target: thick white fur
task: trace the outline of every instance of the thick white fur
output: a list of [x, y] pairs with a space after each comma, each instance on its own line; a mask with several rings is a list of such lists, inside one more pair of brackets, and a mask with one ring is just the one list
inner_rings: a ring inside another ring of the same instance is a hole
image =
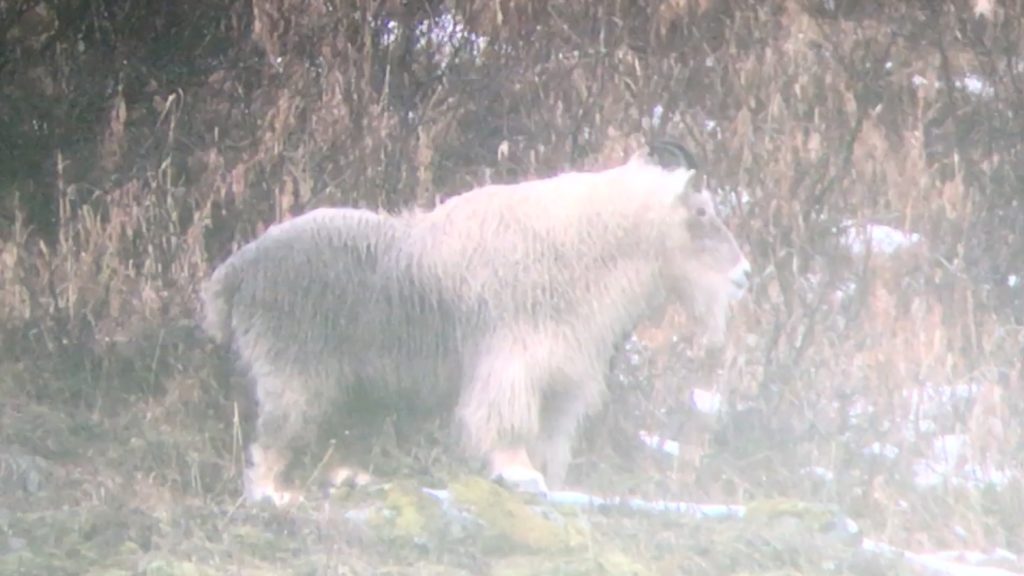
[[[453, 197], [431, 211], [391, 215], [353, 209], [320, 209], [275, 226], [224, 262], [203, 287], [204, 328], [219, 341], [231, 345], [254, 385], [259, 408], [254, 442], [257, 450], [283, 460], [322, 420], [325, 414], [356, 390], [389, 398], [408, 397], [450, 406], [468, 454], [482, 458], [501, 450], [528, 449], [532, 464], [544, 470], [549, 487], [563, 482], [577, 424], [604, 401], [606, 370], [617, 343], [648, 313], [671, 299], [687, 302], [704, 317], [709, 330], [721, 336], [738, 265], [749, 265], [703, 195], [689, 191], [690, 169], [667, 170], [640, 156], [626, 164], [606, 171], [568, 174], [514, 185], [487, 186]], [[250, 477], [273, 478], [277, 468], [253, 472]], [[256, 495], [271, 489], [249, 488]]]

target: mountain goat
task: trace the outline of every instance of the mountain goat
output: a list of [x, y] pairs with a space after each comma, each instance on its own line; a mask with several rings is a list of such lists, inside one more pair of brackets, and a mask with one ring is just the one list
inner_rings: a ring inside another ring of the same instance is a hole
[[694, 188], [692, 161], [679, 145], [661, 143], [620, 166], [603, 171], [572, 173], [511, 185], [488, 185], [450, 198], [432, 210], [393, 215], [348, 208], [319, 209], [275, 226], [222, 263], [203, 287], [204, 329], [218, 341], [230, 345], [253, 385], [258, 413], [245, 478], [246, 498], [284, 503], [291, 496], [278, 487], [278, 477], [296, 448], [332, 409], [356, 394], [447, 402], [466, 453], [487, 463], [492, 477], [520, 489], [542, 491], [563, 481], [577, 424], [603, 404], [605, 376], [617, 344], [648, 314], [670, 301], [684, 302], [703, 319], [708, 336], [722, 338], [730, 301], [744, 294], [751, 268], [730, 232], [716, 216], [708, 193]]

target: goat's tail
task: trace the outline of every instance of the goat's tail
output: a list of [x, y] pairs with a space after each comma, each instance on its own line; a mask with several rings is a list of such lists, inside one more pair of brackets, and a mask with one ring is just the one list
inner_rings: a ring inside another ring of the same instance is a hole
[[231, 328], [233, 303], [234, 297], [239, 285], [240, 275], [233, 259], [229, 259], [220, 265], [209, 279], [203, 283], [201, 288], [202, 312], [202, 329], [217, 342], [223, 344], [229, 341]]

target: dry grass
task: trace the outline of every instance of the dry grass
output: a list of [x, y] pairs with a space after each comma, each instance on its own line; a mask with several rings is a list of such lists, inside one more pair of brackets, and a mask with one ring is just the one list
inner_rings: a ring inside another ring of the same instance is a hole
[[[0, 449], [37, 458], [47, 487], [26, 505], [39, 511], [67, 505], [139, 507], [169, 519], [181, 501], [233, 506], [238, 487], [239, 435], [235, 406], [210, 347], [194, 332], [195, 288], [217, 262], [270, 224], [318, 205], [343, 203], [388, 208], [420, 203], [473, 186], [616, 162], [644, 135], [680, 138], [701, 157], [729, 220], [760, 274], [750, 298], [738, 308], [729, 345], [717, 353], [699, 350], [680, 316], [641, 330], [640, 364], [622, 363], [614, 406], [589, 426], [575, 476], [598, 490], [733, 501], [783, 496], [838, 504], [875, 537], [916, 549], [1020, 547], [1024, 386], [1024, 210], [1022, 184], [1021, 4], [1007, 1], [979, 16], [967, 2], [873, 5], [844, 2], [669, 2], [658, 8], [611, 2], [426, 2], [299, 5], [292, 0], [259, 0], [243, 7], [184, 2], [152, 12], [147, 1], [119, 13], [86, 17], [50, 3], [0, 2], [0, 54], [0, 95], [0, 193]], [[1005, 485], [970, 489], [948, 479], [926, 489], [915, 485], [915, 463], [951, 437], [967, 440], [949, 470], [995, 467], [1017, 475]], [[881, 223], [920, 234], [921, 242], [899, 253], [854, 254], [839, 241], [849, 223]], [[685, 457], [670, 463], [643, 449], [634, 437], [638, 427], [685, 439]], [[449, 467], [435, 447], [378, 448], [382, 458], [411, 458], [393, 471]], [[695, 414], [688, 397], [692, 386], [719, 392], [725, 411], [718, 422]], [[813, 466], [833, 473], [830, 481], [800, 472]], [[927, 406], [918, 399], [963, 390]]]

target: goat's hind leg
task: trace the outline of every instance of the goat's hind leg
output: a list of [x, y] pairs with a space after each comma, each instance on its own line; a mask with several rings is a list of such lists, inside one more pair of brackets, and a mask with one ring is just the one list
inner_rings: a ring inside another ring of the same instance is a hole
[[248, 502], [257, 503], [266, 500], [279, 507], [288, 505], [301, 500], [300, 496], [295, 492], [282, 489], [279, 483], [279, 478], [289, 462], [289, 452], [278, 448], [264, 447], [262, 443], [254, 442], [248, 448], [248, 459], [244, 479], [244, 496]]
[[301, 386], [303, 380], [286, 377], [266, 371], [252, 374], [257, 413], [252, 442], [248, 446], [248, 458], [244, 478], [244, 496], [250, 502], [269, 500], [278, 507], [301, 501], [301, 497], [297, 492], [283, 489], [281, 484], [283, 472], [287, 469], [292, 457], [293, 447], [307, 435], [308, 428], [315, 425], [320, 411], [311, 407], [308, 398]]

